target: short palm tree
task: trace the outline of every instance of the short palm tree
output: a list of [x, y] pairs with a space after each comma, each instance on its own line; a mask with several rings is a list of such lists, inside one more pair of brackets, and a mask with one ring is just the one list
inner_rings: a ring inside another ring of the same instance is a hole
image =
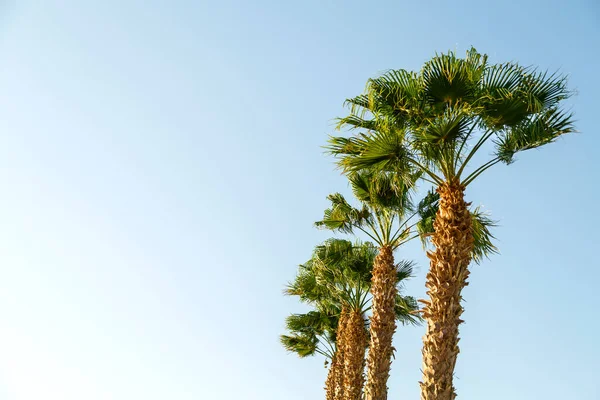
[[[329, 365], [329, 370], [325, 386], [326, 394], [326, 400], [336, 400], [336, 386], [341, 387], [343, 384], [343, 369], [340, 364], [337, 350], [337, 330], [340, 318], [340, 314], [339, 310], [330, 314], [318, 309], [316, 309], [304, 314], [292, 314], [286, 318], [286, 329], [289, 333], [280, 336], [281, 344], [289, 351], [295, 353], [302, 358], [319, 354], [326, 358], [325, 365]], [[327, 308], [332, 309], [332, 304]]]
[[[331, 358], [332, 362], [326, 385], [327, 399], [361, 400], [364, 378], [365, 353], [368, 343], [365, 314], [371, 309], [371, 298], [369, 294], [372, 267], [377, 254], [377, 248], [369, 243], [362, 243], [353, 244], [347, 240], [331, 239], [316, 248], [310, 261], [302, 265], [295, 281], [287, 287], [286, 293], [299, 296], [302, 300], [317, 307], [322, 318], [311, 318], [303, 315], [288, 317], [288, 328], [296, 334], [289, 336], [282, 336], [282, 341], [288, 350], [296, 351], [301, 350], [306, 356], [317, 352]], [[413, 314], [417, 308], [416, 301], [411, 297], [397, 295], [395, 299], [395, 315], [401, 323], [416, 323], [420, 319]], [[401, 282], [412, 274], [412, 265], [404, 262], [397, 270], [396, 280]], [[337, 329], [331, 330], [331, 323], [336, 321], [330, 316], [337, 311], [339, 316]], [[327, 349], [319, 349], [319, 343], [328, 343]], [[296, 343], [303, 343], [298, 348]]]
[[[326, 364], [330, 363], [325, 387], [327, 400], [341, 400], [343, 396], [343, 346], [341, 346], [347, 313], [342, 307], [338, 299], [334, 297], [325, 283], [315, 272], [316, 248], [310, 260], [300, 266], [294, 281], [289, 284], [285, 290], [285, 294], [298, 296], [301, 301], [315, 308], [313, 315], [303, 314], [293, 314], [286, 319], [286, 326], [290, 334], [281, 336], [281, 342], [286, 349], [297, 354], [301, 357], [311, 356], [315, 354], [320, 354], [326, 357]], [[314, 318], [317, 312], [320, 318]]]
[[[571, 114], [562, 110], [561, 103], [571, 95], [563, 76], [539, 71], [513, 62], [490, 64], [487, 57], [470, 48], [463, 60], [452, 52], [435, 56], [418, 72], [393, 70], [368, 81], [366, 93], [346, 101], [351, 105], [350, 115], [340, 120], [340, 126], [362, 129], [359, 134], [349, 138], [339, 137], [330, 139], [330, 151], [338, 156], [340, 166], [348, 173], [369, 169], [411, 177], [415, 168], [423, 173], [422, 178], [434, 184], [440, 197], [432, 239], [435, 251], [429, 252], [430, 266], [426, 284], [429, 299], [424, 302], [423, 315], [427, 322], [427, 332], [424, 338], [421, 395], [423, 400], [454, 400], [453, 374], [458, 352], [458, 327], [462, 320], [461, 291], [467, 283], [475, 239], [471, 219], [464, 193], [466, 188], [486, 170], [499, 163], [512, 164], [516, 153], [553, 142], [560, 136], [574, 131]], [[487, 148], [492, 148], [492, 155], [487, 161], [471, 169], [471, 162]]]

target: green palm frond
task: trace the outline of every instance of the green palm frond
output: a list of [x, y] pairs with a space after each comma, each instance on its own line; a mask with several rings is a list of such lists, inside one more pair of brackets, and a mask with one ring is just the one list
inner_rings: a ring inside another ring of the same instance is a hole
[[364, 303], [365, 293], [369, 291], [373, 264], [379, 248], [369, 242], [363, 243], [359, 241], [355, 243], [341, 239], [330, 239], [315, 247], [311, 259], [300, 266], [295, 280], [286, 287], [285, 294], [296, 296], [303, 302], [315, 306], [319, 312], [329, 315], [339, 311], [342, 303], [352, 307], [359, 307]]
[[393, 172], [401, 176], [412, 173], [414, 169], [409, 162], [410, 152], [405, 143], [405, 131], [396, 130], [388, 130], [374, 131], [369, 135], [361, 134], [347, 139], [338, 137], [330, 137], [329, 144], [325, 149], [331, 154], [338, 158], [338, 165], [345, 173], [358, 172], [367, 169], [388, 172]]
[[494, 236], [491, 234], [490, 229], [497, 226], [497, 222], [493, 221], [490, 217], [479, 208], [481, 207], [477, 207], [471, 211], [472, 230], [474, 241], [474, 245], [472, 257], [476, 263], [481, 263], [484, 258], [488, 258], [493, 254], [498, 254], [498, 249], [493, 243]]
[[317, 305], [324, 310], [335, 310], [336, 304], [336, 299], [332, 297], [332, 293], [328, 287], [319, 282], [319, 278], [315, 273], [314, 260], [312, 259], [307, 262], [299, 266], [299, 270], [293, 282], [289, 283], [284, 290], [284, 294], [292, 296], [298, 296], [301, 301], [308, 304]]
[[504, 63], [492, 65], [487, 67], [484, 72], [480, 84], [480, 89], [482, 94], [492, 95], [498, 91], [506, 91], [511, 92], [517, 89], [519, 86], [521, 78], [524, 72], [524, 68], [510, 62], [508, 63]]
[[287, 333], [280, 336], [280, 341], [286, 350], [296, 353], [300, 358], [311, 356], [317, 353], [322, 355], [328, 358], [332, 357], [335, 351], [336, 335], [337, 326], [339, 322], [339, 309], [332, 312], [325, 312], [321, 310], [314, 310], [304, 314], [293, 314], [287, 317], [285, 323]]
[[423, 66], [422, 73], [424, 86], [423, 90], [429, 102], [435, 106], [442, 107], [467, 101], [472, 101], [477, 90], [477, 87], [483, 73], [485, 66], [485, 57], [479, 55], [472, 49], [468, 54], [469, 60], [457, 58], [454, 52], [437, 55]]
[[552, 142], [562, 135], [568, 133], [575, 131], [574, 127], [572, 114], [561, 111], [555, 108], [551, 108], [542, 114], [538, 114], [525, 121], [521, 124], [509, 130], [506, 134], [495, 140], [497, 158], [507, 164], [514, 162], [514, 155], [518, 152], [539, 147]]
[[469, 115], [461, 109], [448, 109], [438, 118], [432, 120], [417, 129], [414, 130], [415, 142], [422, 146], [427, 144], [441, 148], [449, 146], [454, 146], [457, 141], [465, 138], [470, 130], [470, 124], [471, 120]]
[[[410, 186], [406, 186], [406, 180], [400, 181], [396, 180], [396, 175], [387, 173], [378, 173], [374, 171], [364, 170], [356, 173], [348, 174], [348, 179], [355, 197], [362, 203], [366, 205], [373, 210], [391, 210], [397, 213], [401, 216], [412, 210], [411, 195], [411, 189], [415, 187], [415, 182], [410, 182]], [[412, 179], [417, 180], [416, 176]]]
[[328, 196], [328, 199], [331, 203], [331, 208], [326, 209], [322, 220], [315, 222], [315, 226], [319, 228], [324, 228], [345, 233], [353, 233], [353, 229], [357, 227], [359, 228], [363, 226], [367, 223], [371, 222], [372, 218], [371, 212], [365, 207], [358, 209], [351, 206], [341, 194], [337, 193]]
[[431, 189], [419, 203], [417, 209], [419, 216], [419, 220], [417, 223], [416, 227], [423, 246], [427, 246], [430, 236], [434, 231], [433, 223], [439, 206], [439, 195], [435, 190]]
[[357, 284], [363, 282], [366, 286], [370, 285], [372, 273], [372, 267], [375, 259], [378, 253], [378, 248], [370, 242], [360, 243], [362, 242], [357, 242], [354, 247], [352, 256], [345, 261], [344, 267], [347, 274], [356, 277]]
[[319, 282], [323, 285], [327, 286], [328, 290], [337, 295], [341, 301], [347, 301], [352, 302], [357, 299], [347, 298], [349, 289], [351, 298], [355, 295], [351, 288], [359, 288], [367, 289], [371, 279], [372, 266], [378, 251], [374, 245], [368, 242], [364, 243], [358, 241], [354, 244], [350, 241], [339, 239], [329, 239], [322, 245], [316, 247], [313, 257], [315, 262], [313, 271]]
[[327, 240], [322, 244], [315, 247], [313, 254], [313, 259], [317, 259], [324, 263], [337, 267], [342, 264], [350, 257], [352, 257], [355, 249], [355, 246], [350, 240], [332, 238]]
[[472, 131], [472, 126], [473, 118], [468, 110], [460, 107], [449, 108], [441, 115], [425, 123], [413, 128], [411, 140], [412, 147], [417, 151], [419, 155], [424, 161], [424, 165], [432, 170], [441, 171], [444, 176], [448, 177], [454, 175], [453, 170], [462, 158], [462, 154], [458, 147], [457, 143], [464, 143], [468, 138]]
[[280, 341], [286, 350], [290, 352], [295, 353], [302, 358], [314, 355], [317, 351], [319, 341], [317, 337], [315, 336], [300, 334], [295, 334], [291, 335], [280, 335]]
[[[365, 147], [365, 143], [362, 139], [369, 136], [363, 134], [359, 134], [355, 137], [338, 137], [330, 136], [328, 142], [329, 144], [324, 147], [327, 151], [330, 154], [340, 158], [350, 156], [355, 156], [360, 155]], [[339, 167], [343, 168], [342, 164], [338, 163]]]
[[476, 103], [480, 107], [479, 114], [491, 129], [500, 130], [506, 127], [510, 127], [521, 122], [529, 113], [530, 108], [529, 103], [530, 97], [525, 92], [524, 77], [528, 76], [528, 69], [520, 66], [514, 63], [504, 63], [490, 66], [486, 71], [482, 80], [480, 88], [480, 97]]
[[[416, 181], [420, 178], [421, 172], [414, 169], [410, 175], [399, 176], [388, 171], [360, 170], [354, 173], [349, 173], [347, 177], [355, 197], [363, 205], [360, 209], [353, 206], [339, 193], [328, 196], [332, 206], [325, 210], [323, 219], [314, 223], [319, 228], [324, 228], [339, 232], [354, 234], [355, 230], [359, 230], [380, 246], [390, 246], [394, 248], [400, 245], [403, 241], [413, 239], [405, 236], [413, 230], [409, 223], [414, 216], [414, 206], [412, 202], [412, 196], [416, 186]], [[411, 217], [406, 215], [412, 213]]]
[[[389, 70], [381, 76], [376, 78], [370, 79], [367, 84], [366, 93], [368, 100], [367, 105], [362, 104], [362, 110], [368, 109], [375, 117], [375, 123], [383, 127], [400, 126], [407, 122], [410, 118], [423, 118], [423, 114], [421, 104], [423, 102], [422, 93], [420, 90], [421, 84], [419, 77], [416, 73], [403, 70]], [[384, 124], [378, 123], [379, 120], [386, 122]]]
[[556, 73], [551, 74], [546, 71], [533, 71], [531, 74], [524, 77], [524, 93], [529, 103], [529, 111], [532, 113], [537, 113], [557, 107], [561, 101], [569, 98], [573, 93], [567, 88], [567, 78]]
[[418, 325], [422, 322], [422, 318], [417, 312], [419, 308], [418, 303], [416, 299], [410, 296], [402, 296], [398, 295], [396, 299], [394, 311], [396, 316], [397, 321], [404, 325]]
[[375, 130], [379, 128], [377, 120], [371, 119], [365, 119], [356, 115], [350, 115], [343, 118], [338, 119], [338, 123], [337, 125], [338, 129], [342, 127], [348, 127], [351, 129], [358, 129]]
[[403, 282], [413, 276], [413, 271], [416, 264], [412, 261], [406, 260], [402, 260], [396, 264], [397, 276], [397, 280], [401, 286], [401, 284], [405, 283]]
[[327, 330], [333, 328], [330, 325], [330, 320], [327, 314], [321, 311], [315, 311], [317, 310], [302, 314], [292, 314], [286, 318], [286, 328], [291, 331], [298, 333], [309, 334], [314, 334], [318, 335], [322, 334]]
[[357, 115], [363, 116], [367, 113], [371, 111], [371, 102], [367, 94], [362, 94], [353, 98], [347, 99], [344, 103], [344, 107], [350, 107], [352, 114]]

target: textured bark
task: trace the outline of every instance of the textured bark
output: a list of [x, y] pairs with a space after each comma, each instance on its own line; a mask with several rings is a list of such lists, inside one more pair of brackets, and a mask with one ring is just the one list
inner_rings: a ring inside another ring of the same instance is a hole
[[346, 329], [349, 316], [349, 311], [344, 307], [341, 312], [338, 324], [336, 338], [336, 345], [337, 349], [336, 354], [336, 361], [337, 363], [333, 374], [334, 390], [334, 400], [344, 400], [344, 373], [346, 342]]
[[392, 355], [393, 351], [392, 340], [396, 327], [394, 309], [397, 292], [397, 271], [394, 264], [394, 260], [391, 247], [383, 246], [375, 260], [373, 269], [371, 290], [372, 296], [372, 313], [370, 327], [370, 342], [367, 360], [367, 382], [365, 388], [365, 399], [370, 400], [387, 400], [387, 382], [389, 375]]
[[344, 337], [344, 400], [361, 400], [364, 381], [365, 353], [368, 340], [362, 313], [356, 310], [352, 310], [349, 314]]
[[453, 374], [459, 349], [458, 344], [459, 325], [463, 322], [460, 318], [463, 311], [461, 304], [461, 291], [466, 286], [469, 273], [468, 267], [473, 247], [473, 238], [471, 226], [471, 216], [468, 210], [469, 204], [464, 201], [464, 187], [456, 182], [451, 182], [439, 187], [440, 201], [439, 208], [434, 224], [434, 232], [432, 240], [436, 250], [427, 254], [430, 260], [430, 270], [427, 276], [426, 284], [429, 300], [420, 300], [424, 303], [423, 316], [427, 323], [427, 330], [423, 340], [423, 376], [421, 384], [421, 400], [453, 400], [456, 396], [453, 380]]
[[336, 400], [335, 395], [335, 376], [339, 368], [339, 364], [337, 360], [337, 353], [333, 355], [327, 376], [325, 386], [326, 396], [326, 400]]

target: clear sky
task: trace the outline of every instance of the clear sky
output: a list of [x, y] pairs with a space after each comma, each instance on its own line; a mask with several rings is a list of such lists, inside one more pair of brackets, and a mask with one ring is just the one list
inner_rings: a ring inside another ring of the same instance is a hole
[[[285, 315], [305, 309], [280, 293], [315, 244], [329, 236], [311, 226], [320, 217], [330, 191], [348, 192], [346, 183], [320, 148], [333, 130], [333, 119], [343, 113], [342, 100], [361, 92], [367, 79], [389, 68], [417, 69], [437, 51], [456, 49], [460, 54], [472, 45], [495, 61], [515, 60], [568, 74], [578, 95], [570, 101], [581, 131], [541, 150], [522, 153], [513, 166], [497, 166], [469, 188], [468, 199], [484, 206], [501, 225], [495, 232], [502, 255], [474, 268], [465, 293], [466, 309], [456, 381], [460, 399], [513, 400], [599, 400], [600, 318], [598, 243], [598, 147], [600, 8], [596, 0], [552, 1], [246, 1], [17, 1], [1, 3], [0, 25], [0, 400], [146, 399], [295, 400], [320, 398], [326, 371], [320, 358], [301, 360], [283, 351], [278, 342]], [[394, 341], [397, 351], [390, 380], [390, 399], [418, 399], [421, 328], [400, 328]], [[420, 266], [405, 292], [421, 298], [427, 261], [417, 242], [400, 250], [396, 256], [416, 260]]]

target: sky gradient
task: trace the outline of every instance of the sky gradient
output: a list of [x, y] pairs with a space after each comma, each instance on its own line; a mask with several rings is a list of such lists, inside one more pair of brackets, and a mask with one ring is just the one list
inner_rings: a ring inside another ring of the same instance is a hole
[[[301, 360], [285, 352], [278, 341], [286, 314], [305, 310], [295, 299], [282, 297], [282, 290], [315, 245], [330, 235], [311, 226], [322, 214], [329, 192], [349, 193], [346, 183], [322, 149], [346, 98], [361, 93], [367, 79], [391, 68], [417, 69], [437, 52], [455, 49], [461, 55], [472, 45], [496, 62], [512, 60], [567, 74], [577, 95], [569, 100], [580, 131], [542, 149], [519, 154], [515, 165], [494, 167], [468, 188], [468, 200], [483, 206], [501, 226], [494, 230], [502, 254], [474, 268], [464, 293], [466, 310], [455, 382], [460, 399], [513, 400], [597, 400], [600, 396], [598, 331], [600, 269], [595, 252], [599, 239], [597, 130], [600, 50], [600, 7], [595, 0], [494, 2], [474, 1], [303, 1], [33, 1], [24, 0], [0, 3], [0, 186], [0, 400], [77, 400], [116, 399], [297, 400], [322, 398], [326, 371], [321, 358]], [[389, 382], [389, 399], [417, 399], [422, 327], [399, 328], [395, 337], [396, 357]], [[396, 257], [416, 260], [420, 266], [404, 292], [422, 298], [427, 260], [417, 242], [400, 249]]]

